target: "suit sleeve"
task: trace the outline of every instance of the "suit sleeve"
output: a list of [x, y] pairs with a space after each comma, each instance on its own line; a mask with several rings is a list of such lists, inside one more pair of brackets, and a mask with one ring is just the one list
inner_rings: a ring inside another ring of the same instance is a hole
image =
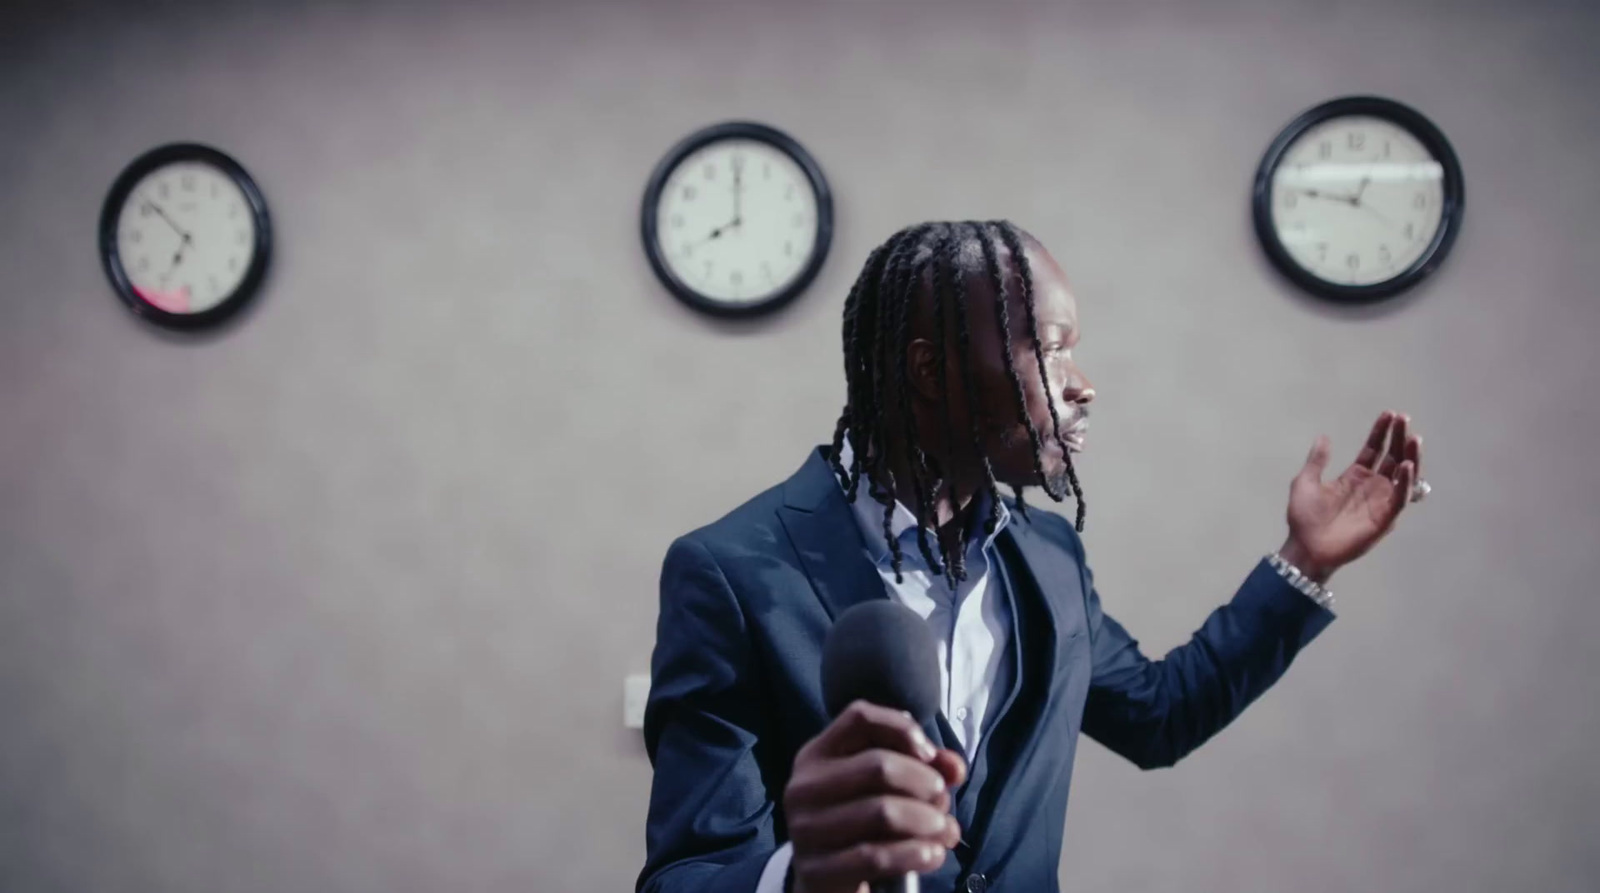
[[1298, 652], [1331, 622], [1334, 615], [1289, 585], [1265, 560], [1258, 563], [1231, 601], [1213, 611], [1190, 641], [1155, 661], [1142, 654], [1136, 641], [1117, 621], [1105, 613], [1083, 554], [1081, 541], [1074, 537], [1084, 581], [1093, 666], [1082, 729], [1092, 738], [1144, 769], [1169, 767], [1217, 733], [1282, 676]]
[[766, 718], [744, 616], [717, 562], [703, 545], [688, 537], [677, 540], [667, 552], [660, 583], [660, 608], [650, 690], [644, 718], [645, 743], [654, 771], [646, 828], [647, 859], [636, 888], [639, 893], [752, 893], [776, 848], [773, 795], [766, 788], [754, 751]]

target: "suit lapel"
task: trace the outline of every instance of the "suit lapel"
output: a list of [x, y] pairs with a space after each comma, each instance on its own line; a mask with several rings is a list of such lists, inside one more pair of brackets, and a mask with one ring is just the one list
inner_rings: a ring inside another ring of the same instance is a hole
[[1010, 525], [997, 541], [998, 577], [1006, 586], [1013, 619], [1010, 650], [1014, 676], [979, 754], [983, 784], [976, 791], [963, 791], [963, 809], [973, 826], [966, 836], [981, 849], [1005, 803], [1003, 787], [1015, 781], [1017, 767], [1026, 763], [1039, 745], [1050, 713], [1050, 700], [1058, 694], [1051, 689], [1058, 660], [1058, 638], [1067, 625], [1061, 608], [1047, 584], [1063, 589], [1062, 574], [1076, 574], [1076, 565], [1065, 559], [1059, 547], [1042, 538], [1027, 521]]
[[[850, 607], [868, 600], [889, 598], [882, 578], [867, 556], [859, 525], [830, 466], [819, 447], [784, 485], [784, 505], [778, 514], [817, 597], [833, 620]], [[922, 728], [938, 745], [961, 753], [961, 744], [941, 711]]]
[[[1071, 561], [1062, 548], [1042, 537], [1030, 521], [1010, 526], [1006, 531], [1018, 559], [1009, 566], [1015, 598], [1019, 600], [1033, 593], [1044, 609], [1039, 615], [1045, 622], [1044, 629], [1031, 632], [1046, 658], [1044, 668], [1053, 674], [1058, 653], [1058, 640], [1063, 630], [1070, 630], [1073, 626], [1067, 612], [1071, 606], [1063, 603], [1062, 592], [1077, 590], [1080, 570], [1075, 562]], [[1028, 661], [1023, 664], [1030, 670], [1038, 668], [1039, 664]], [[1019, 575], [1027, 575], [1027, 581], [1015, 579]]]
[[843, 611], [865, 600], [888, 598], [882, 579], [867, 557], [858, 524], [830, 467], [819, 448], [784, 486], [784, 505], [779, 512], [779, 516], [814, 590], [832, 619], [836, 620]]

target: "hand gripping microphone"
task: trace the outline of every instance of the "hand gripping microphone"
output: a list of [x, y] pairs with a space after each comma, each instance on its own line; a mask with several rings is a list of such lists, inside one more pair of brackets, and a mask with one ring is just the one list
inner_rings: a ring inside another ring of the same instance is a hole
[[[940, 678], [936, 643], [925, 621], [908, 608], [887, 599], [878, 599], [855, 605], [840, 615], [825, 641], [822, 658], [822, 689], [825, 708], [834, 718], [854, 700], [909, 712], [922, 727], [932, 720], [939, 706]], [[909, 871], [904, 877], [872, 884], [873, 893], [920, 893], [919, 875]]]

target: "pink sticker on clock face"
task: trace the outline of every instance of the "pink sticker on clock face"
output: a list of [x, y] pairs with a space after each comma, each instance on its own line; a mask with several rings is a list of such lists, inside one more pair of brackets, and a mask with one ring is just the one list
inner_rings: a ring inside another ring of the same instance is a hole
[[140, 298], [158, 309], [171, 313], [190, 313], [190, 298], [187, 288], [167, 291], [136, 286], [135, 291]]

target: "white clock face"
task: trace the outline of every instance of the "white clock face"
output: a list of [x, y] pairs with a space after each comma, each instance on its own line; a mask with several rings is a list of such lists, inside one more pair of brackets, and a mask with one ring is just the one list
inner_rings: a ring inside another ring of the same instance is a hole
[[253, 259], [256, 242], [255, 220], [245, 194], [225, 172], [203, 162], [185, 161], [165, 165], [144, 176], [130, 192], [121, 209], [116, 230], [117, 251], [127, 277], [140, 298], [159, 309], [175, 314], [196, 314], [214, 308], [231, 296], [245, 277]]
[[656, 236], [661, 257], [680, 281], [708, 299], [734, 306], [758, 303], [780, 292], [804, 271], [817, 248], [818, 222], [817, 198], [807, 174], [789, 155], [765, 142], [747, 139], [728, 139], [710, 143], [685, 157], [666, 180], [656, 210]]
[[1274, 173], [1272, 191], [1272, 223], [1281, 244], [1295, 262], [1322, 280], [1343, 285], [1365, 286], [1384, 282], [1405, 273], [1430, 245], [1443, 220], [1443, 166], [1409, 130], [1384, 119], [1363, 116], [1334, 117], [1305, 131], [1288, 149]]

